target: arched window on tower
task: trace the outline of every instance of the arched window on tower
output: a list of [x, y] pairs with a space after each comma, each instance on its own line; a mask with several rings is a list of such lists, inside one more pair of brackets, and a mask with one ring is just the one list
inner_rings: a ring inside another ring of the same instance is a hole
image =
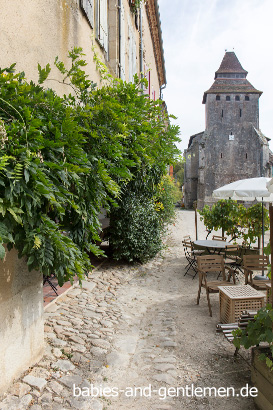
[[240, 101], [240, 96], [236, 95], [235, 98], [236, 101]]
[[230, 96], [226, 96], [226, 101], [230, 101]]
[[220, 101], [220, 95], [216, 95], [216, 101]]
[[249, 101], [249, 96], [246, 95], [245, 97], [245, 101]]

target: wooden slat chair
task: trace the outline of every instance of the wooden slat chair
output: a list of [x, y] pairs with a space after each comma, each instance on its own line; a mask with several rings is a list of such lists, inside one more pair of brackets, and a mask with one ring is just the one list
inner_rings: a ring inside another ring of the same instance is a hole
[[239, 269], [240, 270], [242, 274], [243, 272], [241, 266], [243, 261], [241, 255], [241, 250], [237, 244], [230, 244], [226, 246], [226, 247], [223, 254], [224, 258], [224, 262], [227, 267], [233, 269], [237, 274]]
[[213, 235], [212, 240], [225, 241], [227, 240], [227, 237], [215, 235]]
[[[212, 312], [210, 300], [209, 295], [211, 293], [218, 293], [219, 291], [218, 286], [233, 286], [236, 284], [235, 275], [233, 270], [225, 267], [224, 263], [224, 259], [222, 255], [206, 255], [202, 256], [197, 256], [197, 268], [199, 275], [199, 287], [197, 299], [197, 305], [199, 303], [201, 292], [202, 287], [206, 289], [206, 292], [210, 316], [212, 316]], [[219, 271], [222, 277], [222, 280], [208, 281], [207, 276], [208, 273], [217, 273], [219, 278]], [[233, 277], [233, 283], [230, 282], [231, 276]], [[226, 269], [228, 272], [228, 276], [226, 276]]]
[[[258, 290], [266, 290], [265, 282], [268, 283], [267, 274], [267, 267], [269, 263], [269, 257], [265, 255], [258, 255], [253, 254], [249, 255], [243, 255], [243, 266], [245, 277], [245, 284], [250, 284], [254, 288]], [[256, 279], [254, 274], [264, 272], [265, 279]]]

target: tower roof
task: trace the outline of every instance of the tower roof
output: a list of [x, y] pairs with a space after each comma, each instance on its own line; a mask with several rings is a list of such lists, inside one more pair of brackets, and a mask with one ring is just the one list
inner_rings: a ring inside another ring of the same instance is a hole
[[248, 72], [244, 70], [234, 52], [226, 52], [219, 68], [215, 73], [215, 80], [209, 90], [205, 91], [203, 98], [203, 104], [207, 103], [206, 102], [207, 94], [235, 94], [233, 93], [242, 94], [257, 94], [261, 95], [263, 91], [256, 90], [253, 86], [246, 78]]
[[217, 76], [217, 74], [224, 73], [241, 73], [246, 75], [249, 73], [245, 70], [244, 70], [235, 53], [233, 52], [226, 52], [219, 68], [216, 72], [215, 75], [216, 73], [215, 79]]

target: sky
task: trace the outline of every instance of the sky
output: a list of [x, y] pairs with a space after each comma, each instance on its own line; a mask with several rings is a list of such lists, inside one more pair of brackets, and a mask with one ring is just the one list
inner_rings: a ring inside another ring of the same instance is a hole
[[174, 123], [180, 126], [181, 142], [178, 146], [182, 153], [188, 146], [189, 137], [205, 130], [205, 106], [202, 102], [203, 94], [213, 84], [215, 72], [219, 67], [226, 51], [234, 51], [244, 69], [248, 71], [247, 80], [257, 89], [263, 91], [259, 101], [260, 121], [260, 128], [266, 137], [271, 138], [269, 145], [273, 152], [273, 112], [272, 108], [273, 90], [273, 0], [158, 0], [162, 32], [167, 84], [166, 88], [163, 92], [163, 98], [166, 102], [169, 114], [173, 114], [178, 118]]

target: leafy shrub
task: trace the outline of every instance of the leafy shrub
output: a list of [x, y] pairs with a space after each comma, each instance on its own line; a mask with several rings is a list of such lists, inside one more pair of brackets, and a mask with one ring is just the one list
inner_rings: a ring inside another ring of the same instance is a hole
[[111, 246], [114, 258], [119, 259], [124, 259], [130, 262], [135, 261], [144, 262], [155, 256], [162, 247], [162, 242], [161, 238], [162, 226], [155, 207], [153, 200], [144, 195], [139, 195], [129, 191], [123, 198], [118, 207], [111, 212], [110, 239]]
[[236, 329], [233, 333], [234, 337], [233, 344], [239, 349], [241, 345], [248, 349], [253, 346], [257, 346], [261, 343], [264, 342], [268, 344], [268, 354], [264, 353], [260, 355], [260, 359], [265, 361], [268, 367], [273, 371], [273, 314], [272, 305], [268, 304], [267, 306], [260, 309], [255, 317], [255, 320], [248, 323], [247, 327], [244, 329]]
[[161, 182], [157, 185], [156, 192], [154, 198], [155, 206], [162, 224], [162, 226], [173, 221], [175, 217], [175, 212], [174, 203], [179, 199], [177, 189], [171, 177], [167, 175], [162, 177]]

